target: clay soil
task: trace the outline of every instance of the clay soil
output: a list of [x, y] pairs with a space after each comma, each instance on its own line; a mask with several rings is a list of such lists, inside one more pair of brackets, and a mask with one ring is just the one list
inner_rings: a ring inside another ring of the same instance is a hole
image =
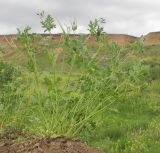
[[[15, 50], [14, 50], [12, 45], [14, 44], [15, 45], [20, 46], [20, 44], [16, 39], [16, 35], [0, 35], [0, 48], [1, 46], [1, 45], [6, 47], [4, 47], [4, 52], [3, 56], [6, 57], [12, 56], [13, 53], [14, 55]], [[108, 40], [111, 44], [111, 42], [115, 42], [119, 45], [122, 46], [132, 43], [137, 40], [137, 37], [129, 36], [130, 35], [116, 34], [107, 34], [108, 36]], [[53, 40], [56, 42], [58, 42], [62, 39], [62, 35], [58, 34], [54, 34], [53, 36]], [[95, 37], [91, 37], [88, 39], [88, 43], [94, 44], [96, 41]], [[43, 38], [44, 37], [49, 35], [46, 35], [42, 34]], [[69, 37], [74, 37], [74, 35], [72, 35]], [[86, 36], [88, 36], [87, 34]]]
[[[108, 40], [111, 44], [111, 42], [116, 42], [118, 45], [123, 46], [130, 44], [138, 40], [139, 38], [140, 37], [129, 36], [131, 35], [119, 34], [107, 34], [108, 38]], [[14, 50], [11, 46], [12, 42], [13, 43], [19, 46], [19, 42], [16, 41], [16, 35], [0, 35], [0, 45], [5, 46], [5, 52], [4, 56], [9, 57], [7, 56], [11, 56], [14, 52]], [[144, 36], [144, 44], [147, 45], [159, 45], [160, 43], [160, 32], [152, 32]], [[53, 40], [56, 42], [58, 42], [62, 39], [62, 35], [58, 34], [54, 34], [53, 36]], [[90, 37], [89, 39], [89, 43], [94, 44], [95, 40], [95, 37]], [[43, 37], [48, 36], [43, 34], [42, 34]], [[74, 35], [69, 36], [72, 37], [74, 37]]]
[[152, 32], [148, 34], [144, 37], [144, 44], [147, 45], [160, 45], [160, 32]]
[[22, 132], [21, 132], [14, 130], [15, 131], [6, 132], [2, 135], [0, 137], [0, 153], [105, 153], [101, 150], [92, 148], [88, 146], [84, 143], [77, 139], [71, 139], [63, 137], [58, 137], [54, 138], [44, 137], [35, 136], [35, 135]]

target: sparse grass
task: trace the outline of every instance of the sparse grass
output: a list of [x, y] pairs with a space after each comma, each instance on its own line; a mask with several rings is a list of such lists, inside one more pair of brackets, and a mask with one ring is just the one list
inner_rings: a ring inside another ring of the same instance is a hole
[[[150, 65], [151, 69], [149, 79], [149, 86], [147, 90], [138, 98], [134, 97], [127, 102], [122, 102], [117, 105], [113, 107], [112, 111], [105, 113], [106, 117], [104, 117], [101, 125], [96, 128], [98, 129], [93, 132], [88, 141], [94, 146], [100, 147], [104, 148], [106, 152], [115, 153], [138, 153], [136, 152], [147, 153], [153, 152], [157, 153], [160, 152], [159, 137], [157, 140], [157, 136], [159, 135], [157, 127], [159, 125], [160, 109], [160, 71], [159, 66], [157, 67], [154, 65], [159, 64], [160, 58], [160, 46], [145, 46], [143, 54], [136, 55], [140, 57], [145, 60], [145, 64]], [[154, 135], [154, 130], [156, 132]]]

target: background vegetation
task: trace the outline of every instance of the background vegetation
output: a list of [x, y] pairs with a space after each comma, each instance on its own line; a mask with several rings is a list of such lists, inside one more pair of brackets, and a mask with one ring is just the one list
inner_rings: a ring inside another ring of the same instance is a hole
[[[107, 152], [114, 153], [143, 153], [160, 152], [160, 128], [159, 119], [160, 103], [160, 46], [144, 46], [142, 41], [138, 41], [133, 44], [121, 47], [114, 43], [108, 44], [107, 35], [103, 35], [103, 29], [104, 19], [96, 19], [88, 24], [88, 29], [91, 35], [69, 35], [76, 33], [77, 27], [77, 22], [73, 21], [70, 26], [66, 27], [59, 23], [62, 33], [61, 40], [57, 42], [49, 35], [45, 37], [30, 32], [31, 28], [28, 26], [22, 30], [18, 29], [17, 39], [20, 43], [14, 46], [16, 51], [11, 57], [1, 58], [0, 65], [0, 131], [3, 132], [7, 129], [18, 128], [42, 135], [57, 136], [62, 135], [72, 137], [79, 137], [91, 145], [102, 148]], [[39, 14], [43, 31], [50, 33], [57, 26], [53, 17], [42, 12]], [[95, 38], [94, 42], [89, 42], [90, 38]]]

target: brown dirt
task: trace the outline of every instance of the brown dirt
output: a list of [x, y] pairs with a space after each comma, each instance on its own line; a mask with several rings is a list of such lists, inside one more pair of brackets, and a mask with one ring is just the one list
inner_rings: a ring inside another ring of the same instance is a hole
[[108, 37], [108, 41], [111, 42], [115, 42], [120, 45], [125, 45], [135, 42], [138, 38], [133, 36], [121, 34], [109, 34]]
[[[123, 46], [127, 45], [136, 41], [137, 39], [138, 41], [138, 37], [130, 36], [131, 35], [119, 34], [107, 34], [108, 36], [108, 40], [111, 44], [111, 42], [115, 42], [119, 44], [117, 45]], [[20, 45], [15, 39], [15, 35], [0, 35], [0, 45], [3, 44], [1, 45], [5, 44], [5, 47], [6, 45], [4, 52], [5, 50], [5, 54], [3, 56], [7, 57], [12, 55], [13, 53], [14, 55], [14, 51], [10, 44], [9, 43], [13, 44], [11, 43], [15, 42], [14, 43], [19, 46]], [[160, 43], [160, 32], [152, 32], [150, 33], [145, 36], [144, 37], [144, 44], [147, 45], [159, 45]], [[56, 42], [60, 41], [61, 38], [62, 40], [62, 35], [58, 34], [54, 34], [53, 36], [53, 40]], [[90, 37], [88, 41], [90, 42], [88, 43], [94, 44], [95, 40], [95, 38], [94, 37]], [[58, 53], [62, 51], [62, 49], [58, 49]], [[48, 35], [43, 35], [42, 33], [42, 36], [46, 36]], [[72, 34], [71, 37], [73, 36]]]
[[71, 139], [63, 137], [51, 138], [47, 137], [43, 137], [41, 138], [27, 133], [16, 131], [12, 131], [5, 133], [5, 135], [1, 135], [0, 140], [0, 153], [105, 153], [101, 150], [92, 148], [88, 146], [84, 143], [77, 139]]
[[13, 43], [17, 43], [15, 40], [15, 35], [0, 35], [0, 47], [4, 48], [3, 49], [4, 55], [3, 56], [7, 57], [12, 55], [13, 53], [14, 55], [14, 50], [12, 46]]
[[[121, 34], [108, 34], [109, 43], [110, 42], [117, 42], [119, 44], [131, 43], [135, 41], [136, 39], [137, 41], [137, 37], [127, 35]], [[6, 42], [7, 39], [10, 43], [11, 40], [15, 40], [15, 35], [0, 35], [0, 42]], [[62, 36], [58, 34], [54, 34], [56, 35], [53, 35], [53, 40], [58, 41], [63, 38], [62, 37]], [[90, 38], [91, 41], [95, 39], [94, 38]], [[44, 36], [48, 36], [46, 35], [41, 35]]]
[[147, 45], [159, 45], [160, 43], [160, 32], [152, 32], [150, 33], [145, 36], [144, 37], [144, 44]]

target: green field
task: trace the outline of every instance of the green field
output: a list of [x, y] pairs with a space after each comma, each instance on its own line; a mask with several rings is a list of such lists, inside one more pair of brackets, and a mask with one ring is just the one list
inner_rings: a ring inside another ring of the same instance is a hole
[[[78, 137], [85, 141], [90, 145], [96, 147], [101, 148], [110, 153], [160, 153], [160, 46], [156, 45], [150, 46], [144, 46], [142, 42], [138, 41], [133, 44], [128, 45], [124, 47], [120, 47], [115, 43], [108, 44], [107, 35], [96, 35], [97, 40], [93, 43], [88, 43], [87, 39], [92, 36], [83, 36], [71, 37], [63, 31], [63, 39], [58, 42], [54, 42], [50, 36], [46, 37], [42, 37], [34, 34], [30, 35], [29, 30], [26, 29], [18, 34], [18, 38], [21, 44], [15, 48], [15, 52], [10, 56], [1, 58], [0, 67], [0, 132], [3, 133], [7, 130], [17, 128], [41, 135], [58, 136], [63, 135], [69, 137]], [[64, 48], [60, 54], [56, 52], [56, 48]]]

